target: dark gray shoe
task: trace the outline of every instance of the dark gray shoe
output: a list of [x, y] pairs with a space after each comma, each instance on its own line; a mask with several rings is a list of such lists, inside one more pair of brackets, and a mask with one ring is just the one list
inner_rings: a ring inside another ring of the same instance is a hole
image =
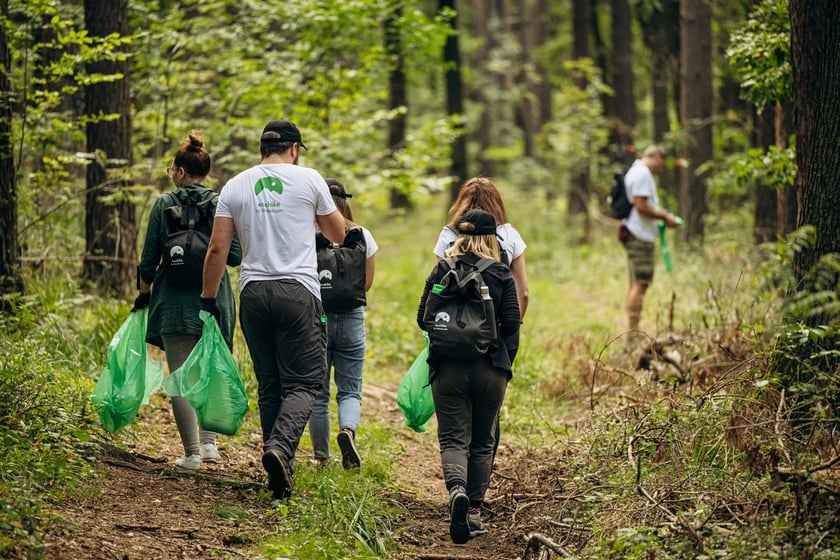
[[470, 528], [468, 520], [468, 515], [470, 502], [468, 497], [462, 487], [454, 488], [450, 493], [449, 501], [450, 519], [450, 537], [455, 544], [465, 544], [470, 539]]
[[355, 445], [353, 431], [347, 428], [343, 428], [338, 434], [336, 438], [339, 447], [341, 451], [343, 468], [347, 470], [352, 469], [361, 469], [361, 460]]
[[292, 495], [293, 485], [290, 468], [287, 460], [274, 450], [270, 450], [265, 452], [262, 458], [262, 463], [264, 468], [268, 474], [268, 487], [273, 493], [274, 499], [284, 499], [288, 498]]
[[468, 518], [469, 534], [470, 538], [474, 538], [487, 532], [485, 526], [481, 520], [481, 516], [480, 512], [476, 513], [468, 513]]

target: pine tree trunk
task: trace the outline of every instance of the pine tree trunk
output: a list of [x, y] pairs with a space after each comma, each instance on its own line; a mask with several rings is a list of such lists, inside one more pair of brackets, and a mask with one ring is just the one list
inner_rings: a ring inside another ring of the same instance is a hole
[[688, 167], [682, 169], [680, 187], [680, 211], [685, 219], [685, 235], [687, 239], [702, 239], [704, 232], [704, 218], [708, 212], [706, 196], [707, 190], [706, 173], [698, 174], [697, 169], [712, 158], [712, 135], [711, 120], [713, 92], [711, 66], [711, 5], [704, 1], [681, 3], [680, 13], [681, 45], [681, 80], [682, 84], [681, 115], [684, 123], [688, 124], [691, 140], [685, 154], [689, 162]]
[[[444, 48], [444, 58], [446, 88], [447, 114], [451, 117], [462, 118], [464, 113], [462, 76], [461, 75], [457, 17], [453, 17], [450, 21], [452, 33], [448, 35]], [[454, 140], [451, 147], [451, 181], [449, 190], [451, 202], [455, 201], [461, 185], [467, 177], [467, 157], [466, 134], [462, 125], [459, 133]], [[447, 8], [456, 10], [455, 0], [440, 0], [439, 7], [441, 11]]]
[[791, 27], [792, 86], [794, 102], [794, 125], [796, 132], [796, 158], [798, 170], [796, 182], [800, 203], [798, 226], [810, 225], [815, 228], [816, 238], [813, 250], [797, 253], [794, 262], [797, 275], [800, 279], [814, 266], [821, 257], [829, 253], [840, 253], [840, 212], [836, 211], [840, 204], [840, 116], [840, 90], [837, 86], [837, 78], [840, 74], [840, 15], [835, 0], [790, 0], [789, 8]]
[[636, 158], [628, 149], [634, 142], [634, 130], [636, 123], [636, 107], [635, 103], [632, 48], [632, 19], [628, 0], [612, 0], [612, 62], [613, 66], [612, 85], [614, 93], [610, 114], [612, 121], [611, 142], [616, 160], [622, 167], [628, 166]]
[[[87, 86], [85, 90], [85, 112], [91, 118], [86, 129], [87, 151], [94, 156], [87, 168], [86, 221], [86, 253], [83, 265], [83, 280], [87, 286], [102, 294], [114, 296], [127, 295], [133, 290], [137, 264], [135, 206], [127, 196], [131, 157], [131, 127], [129, 79], [129, 65], [127, 60], [102, 60], [88, 64], [88, 74], [121, 74], [123, 78], [112, 81], [104, 81]], [[115, 32], [124, 37], [129, 35], [127, 0], [84, 0], [85, 22], [89, 34], [93, 37], [105, 37]], [[119, 115], [114, 121], [98, 117], [108, 115]]]
[[[402, 17], [402, 10], [401, 6], [396, 6], [392, 12], [387, 15], [384, 23], [385, 47], [389, 59], [393, 61], [393, 66], [389, 73], [389, 110], [394, 111], [404, 108], [404, 110], [394, 115], [389, 122], [388, 133], [388, 152], [392, 156], [390, 161], [394, 161], [393, 154], [406, 147], [406, 129], [408, 100], [401, 35], [398, 25]], [[400, 180], [390, 186], [390, 209], [408, 209], [412, 207], [411, 201]], [[396, 163], [393, 169], [398, 170]]]
[[[583, 215], [587, 216], [587, 222], [584, 227], [584, 238], [589, 238], [588, 205], [591, 194], [591, 187], [590, 162], [588, 158], [579, 163], [572, 171], [572, 178], [568, 204], [568, 216]], [[573, 0], [573, 43], [572, 58], [576, 60], [591, 57], [589, 24], [591, 19], [591, 9], [590, 0]], [[585, 78], [576, 78], [575, 84], [579, 89], [584, 90], [588, 87]]]
[[[754, 189], [755, 208], [754, 213], [754, 229], [753, 233], [754, 241], [757, 245], [777, 240], [777, 208], [776, 203], [777, 191], [762, 184], [755, 184]], [[775, 145], [775, 108], [772, 104], [764, 107], [762, 111], [756, 114], [755, 120], [757, 125], [757, 145], [766, 153], [771, 146]]]
[[[9, 47], [6, 23], [8, 16], [8, 0], [0, 0], [0, 55], [0, 297], [15, 293], [21, 293], [24, 287], [20, 271], [20, 249], [18, 244], [17, 211], [17, 188], [13, 157], [12, 130], [11, 82], [9, 72], [11, 65], [11, 53]], [[7, 312], [10, 308], [7, 300], [3, 297], [0, 301], [0, 312]]]

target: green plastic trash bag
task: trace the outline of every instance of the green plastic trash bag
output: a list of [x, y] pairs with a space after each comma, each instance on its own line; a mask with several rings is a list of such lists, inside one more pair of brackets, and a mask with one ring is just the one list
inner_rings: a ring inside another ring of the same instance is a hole
[[160, 387], [163, 379], [163, 363], [148, 358], [146, 342], [147, 309], [142, 309], [131, 313], [114, 335], [107, 349], [106, 364], [95, 386], [90, 398], [101, 419], [103, 425], [108, 432], [114, 433], [130, 423], [134, 420], [141, 405], [148, 404], [150, 395]]
[[426, 335], [426, 344], [424, 348], [416, 358], [404, 376], [399, 386], [397, 394], [397, 402], [405, 418], [406, 425], [416, 432], [422, 432], [426, 431], [430, 419], [434, 413], [434, 405], [431, 387], [429, 383], [429, 367], [427, 361], [429, 349], [429, 339]]
[[216, 320], [210, 313], [202, 310], [198, 313], [203, 323], [203, 328], [201, 338], [181, 366], [164, 380], [163, 389], [168, 396], [180, 396], [186, 398], [195, 409], [200, 427], [205, 430], [228, 435], [234, 435], [241, 426], [248, 409], [248, 398], [233, 356], [224, 340]]

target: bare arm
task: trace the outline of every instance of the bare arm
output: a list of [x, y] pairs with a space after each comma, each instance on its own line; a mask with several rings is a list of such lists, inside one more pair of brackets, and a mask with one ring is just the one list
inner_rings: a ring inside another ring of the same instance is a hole
[[518, 304], [519, 304], [520, 320], [523, 320], [529, 303], [529, 293], [526, 266], [525, 256], [524, 251], [521, 255], [513, 260], [510, 267], [515, 281]]
[[339, 211], [336, 210], [330, 214], [321, 216], [321, 215], [316, 216], [316, 221], [321, 232], [329, 240], [334, 243], [342, 243], [344, 239], [346, 226], [344, 218]]
[[373, 255], [367, 259], [365, 265], [365, 291], [367, 292], [371, 287], [374, 279], [375, 271], [375, 255]]
[[228, 254], [229, 253], [235, 230], [233, 220], [229, 218], [217, 217], [214, 221], [214, 225], [207, 253], [205, 259], [203, 273], [203, 286], [201, 297], [206, 298], [216, 298], [221, 280], [223, 276]]
[[677, 223], [674, 218], [670, 213], [655, 209], [650, 206], [648, 202], [648, 197], [636, 196], [634, 199], [634, 207], [641, 216], [650, 219], [662, 219], [668, 227], [676, 227]]

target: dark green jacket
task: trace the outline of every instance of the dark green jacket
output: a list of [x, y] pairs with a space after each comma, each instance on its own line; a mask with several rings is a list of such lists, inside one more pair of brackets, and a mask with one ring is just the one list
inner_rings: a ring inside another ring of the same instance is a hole
[[[151, 212], [140, 262], [138, 266], [138, 278], [152, 287], [149, 309], [146, 341], [165, 350], [161, 336], [165, 334], [201, 334], [203, 325], [199, 319], [201, 284], [187, 286], [167, 283], [166, 270], [162, 265], [162, 252], [166, 238], [165, 209], [176, 204], [168, 193], [158, 198]], [[236, 317], [235, 300], [228, 273], [225, 269], [217, 297], [217, 303], [221, 312], [220, 330], [228, 346], [232, 348], [233, 333]], [[202, 200], [211, 189], [199, 184], [191, 184], [177, 189], [174, 193], [184, 204], [191, 198], [197, 201]], [[227, 261], [227, 266], [239, 266], [242, 254], [238, 235], [234, 235]], [[210, 203], [214, 215], [218, 199], [217, 194]]]

